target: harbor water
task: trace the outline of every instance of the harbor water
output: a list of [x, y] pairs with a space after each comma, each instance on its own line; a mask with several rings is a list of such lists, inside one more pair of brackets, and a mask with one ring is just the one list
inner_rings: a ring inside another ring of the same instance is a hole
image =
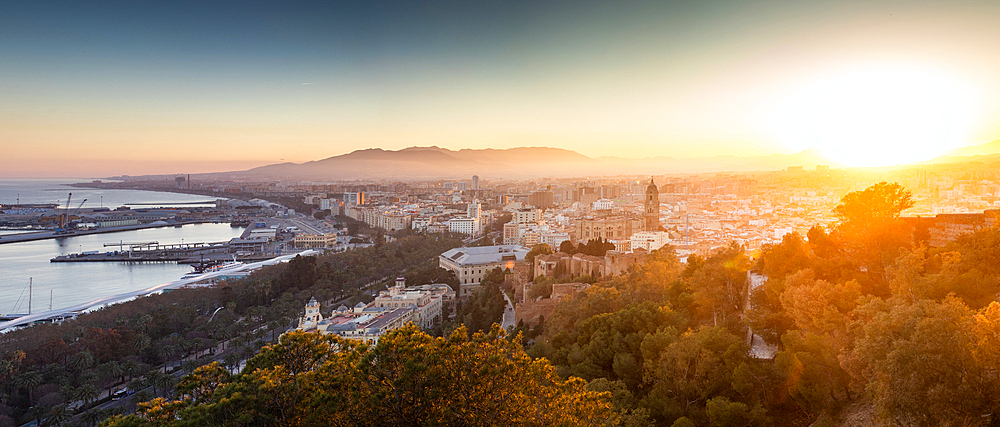
[[[53, 263], [48, 260], [59, 255], [89, 251], [116, 251], [120, 247], [104, 245], [123, 242], [158, 242], [162, 244], [172, 244], [227, 241], [240, 235], [243, 229], [224, 224], [190, 224], [179, 228], [169, 227], [70, 237], [0, 245], [0, 314], [28, 313], [28, 278], [33, 281], [32, 312], [47, 311], [49, 307], [51, 294], [52, 308], [56, 309], [90, 301], [98, 297], [133, 291], [176, 280], [191, 270], [190, 266], [171, 263], [125, 263], [121, 262], [95, 263]], [[130, 190], [92, 190], [69, 187], [61, 184], [85, 180], [0, 180], [0, 203], [15, 203], [14, 196], [20, 193], [21, 203], [52, 203], [61, 198], [64, 205], [66, 194], [73, 192], [73, 200], [89, 199], [83, 207], [99, 207], [90, 200], [93, 195], [104, 196], [105, 206], [113, 208], [128, 204], [155, 203], [159, 206], [208, 200], [205, 196]], [[4, 234], [18, 233], [13, 230], [0, 230]]]

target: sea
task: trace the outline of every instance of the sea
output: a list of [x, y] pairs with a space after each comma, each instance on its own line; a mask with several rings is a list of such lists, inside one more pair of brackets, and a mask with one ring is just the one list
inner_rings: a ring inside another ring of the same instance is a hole
[[[29, 281], [31, 285], [31, 309], [33, 313], [66, 307], [90, 301], [100, 297], [138, 290], [177, 280], [191, 270], [190, 266], [171, 263], [131, 263], [117, 262], [53, 263], [49, 260], [59, 255], [89, 251], [114, 251], [121, 242], [157, 242], [161, 244], [171, 244], [226, 241], [241, 234], [242, 228], [231, 227], [227, 224], [191, 224], [179, 228], [169, 227], [70, 237], [0, 245], [0, 314], [22, 314], [28, 312]], [[71, 207], [75, 209], [86, 198], [83, 208], [130, 206], [134, 207], [171, 206], [199, 206], [188, 203], [215, 200], [205, 196], [134, 190], [91, 189], [70, 187], [70, 183], [89, 182], [94, 179], [0, 179], [0, 204], [55, 203], [65, 207], [68, 193], [73, 193]], [[3, 235], [25, 232], [17, 230], [0, 230]]]

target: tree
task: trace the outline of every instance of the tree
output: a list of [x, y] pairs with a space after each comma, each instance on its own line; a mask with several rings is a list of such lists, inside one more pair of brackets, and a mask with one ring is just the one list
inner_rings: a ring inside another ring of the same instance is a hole
[[899, 249], [910, 243], [910, 231], [900, 219], [900, 213], [914, 205], [911, 194], [897, 183], [889, 184], [883, 181], [864, 190], [849, 193], [842, 198], [840, 204], [833, 210], [840, 220], [836, 230], [845, 240], [852, 255], [864, 268], [871, 279], [884, 288], [873, 289], [876, 294], [887, 295], [885, 269], [895, 258]]
[[489, 331], [494, 323], [500, 323], [507, 303], [500, 286], [504, 282], [505, 274], [499, 267], [487, 272], [480, 283], [480, 288], [473, 293], [467, 300], [463, 302], [455, 318], [462, 323], [470, 330], [474, 332]]
[[13, 382], [15, 386], [26, 390], [28, 395], [29, 402], [34, 401], [34, 392], [37, 387], [43, 383], [43, 377], [39, 371], [30, 371], [19, 374], [15, 377]]
[[729, 246], [721, 248], [705, 261], [704, 265], [691, 276], [690, 285], [696, 303], [703, 319], [714, 325], [725, 325], [733, 328], [745, 303], [747, 288], [747, 272], [751, 266], [749, 258], [745, 255], [743, 247], [736, 242], [732, 242]]
[[864, 190], [849, 193], [842, 198], [840, 204], [834, 208], [834, 213], [841, 219], [838, 228], [844, 231], [858, 232], [873, 231], [893, 222], [899, 219], [901, 213], [914, 205], [911, 193], [903, 188], [900, 184], [882, 181]]
[[561, 380], [546, 360], [533, 360], [525, 354], [518, 338], [507, 337], [499, 328], [469, 336], [461, 326], [446, 338], [433, 338], [410, 325], [384, 335], [374, 347], [332, 335], [296, 332], [284, 335], [277, 345], [266, 347], [250, 361], [244, 373], [231, 377], [216, 364], [200, 368], [183, 380], [177, 389], [189, 398], [173, 401], [158, 399], [140, 405], [139, 415], [112, 418], [108, 426], [157, 425], [278, 425], [291, 426], [324, 425], [344, 426], [387, 425], [604, 425], [613, 419], [609, 393], [588, 391], [580, 379]]
[[46, 420], [45, 420], [47, 425], [51, 425], [60, 426], [71, 419], [72, 415], [65, 405], [58, 405], [49, 409]]
[[84, 401], [85, 404], [89, 404], [95, 400], [100, 396], [100, 392], [94, 384], [90, 383], [87, 383], [78, 388], [77, 393], [77, 397]]
[[885, 300], [870, 297], [856, 309], [856, 342], [847, 360], [854, 360], [852, 374], [861, 379], [872, 395], [877, 409], [881, 415], [899, 424], [912, 425], [973, 425], [989, 420], [996, 421], [996, 415], [1000, 409], [997, 380], [996, 358], [991, 355], [997, 354], [996, 321], [1000, 316], [1000, 306], [991, 306], [975, 314], [957, 298], [949, 297], [941, 301], [921, 300], [911, 303], [903, 298]]
[[652, 384], [652, 389], [646, 397], [645, 402], [658, 417], [668, 420], [672, 420], [682, 416], [691, 416], [699, 413], [706, 402], [716, 396], [731, 394], [732, 374], [740, 364], [746, 360], [746, 350], [740, 338], [728, 332], [725, 328], [704, 326], [696, 331], [684, 333], [678, 340], [667, 345], [657, 356], [647, 358], [645, 380]]

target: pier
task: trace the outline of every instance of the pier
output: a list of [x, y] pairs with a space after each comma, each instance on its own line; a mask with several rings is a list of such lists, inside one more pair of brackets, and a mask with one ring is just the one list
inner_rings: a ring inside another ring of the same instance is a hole
[[0, 244], [16, 243], [34, 241], [52, 239], [62, 239], [71, 237], [95, 234], [102, 234], [153, 228], [176, 227], [191, 224], [218, 223], [225, 222], [217, 219], [206, 220], [164, 221], [159, 221], [154, 223], [107, 227], [88, 230], [66, 230], [62, 231], [50, 230], [30, 231], [23, 233], [4, 235], [0, 235]]
[[163, 262], [172, 261], [176, 262], [196, 259], [200, 256], [214, 258], [210, 255], [229, 254], [229, 242], [199, 243], [173, 244], [162, 245], [157, 242], [120, 242], [118, 243], [105, 243], [104, 247], [118, 247], [117, 251], [92, 251], [55, 257], [49, 261], [54, 262]]
[[103, 298], [61, 309], [47, 311], [35, 314], [22, 316], [9, 320], [0, 322], [0, 332], [10, 329], [39, 322], [57, 321], [63, 319], [72, 318], [92, 308], [115, 303], [167, 290], [181, 288], [216, 277], [231, 275], [235, 272], [247, 272], [266, 266], [288, 261], [298, 255], [307, 256], [321, 253], [317, 250], [308, 250], [298, 253], [281, 256], [263, 261], [248, 264], [236, 269], [204, 274], [193, 278], [174, 281], [150, 287], [142, 290], [124, 293]]

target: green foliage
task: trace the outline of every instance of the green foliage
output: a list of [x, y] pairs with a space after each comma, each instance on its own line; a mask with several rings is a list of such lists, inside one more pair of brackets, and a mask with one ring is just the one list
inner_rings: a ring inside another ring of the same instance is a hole
[[410, 325], [385, 335], [373, 347], [332, 336], [295, 332], [287, 334], [277, 345], [266, 347], [250, 361], [243, 374], [228, 379], [216, 366], [203, 368], [182, 381], [185, 391], [197, 390], [176, 401], [155, 400], [141, 405], [139, 415], [115, 418], [107, 426], [268, 425], [302, 426], [321, 425], [347, 426], [390, 425], [602, 425], [616, 418], [610, 402], [610, 393], [589, 391], [580, 379], [560, 380], [546, 360], [533, 360], [525, 354], [518, 338], [508, 338], [498, 328], [468, 336], [462, 327], [446, 338], [433, 338]]
[[432, 266], [413, 270], [405, 274], [404, 276], [408, 285], [413, 286], [418, 285], [442, 283], [447, 284], [455, 290], [457, 296], [460, 290], [460, 283], [457, 277], [453, 271], [442, 268], [438, 266]]
[[532, 283], [528, 296], [530, 299], [545, 298], [549, 298], [551, 295], [554, 282], [553, 280], [546, 280], [539, 276]]
[[498, 267], [486, 273], [480, 284], [481, 288], [477, 290], [462, 303], [456, 318], [472, 332], [488, 332], [495, 323], [501, 323], [503, 314], [507, 304], [501, 289], [506, 274]]
[[596, 239], [591, 239], [586, 242], [575, 246], [571, 241], [565, 241], [561, 243], [559, 251], [570, 254], [582, 253], [583, 254], [595, 256], [605, 256], [607, 251], [616, 249], [615, 245], [609, 241], [599, 237]]

